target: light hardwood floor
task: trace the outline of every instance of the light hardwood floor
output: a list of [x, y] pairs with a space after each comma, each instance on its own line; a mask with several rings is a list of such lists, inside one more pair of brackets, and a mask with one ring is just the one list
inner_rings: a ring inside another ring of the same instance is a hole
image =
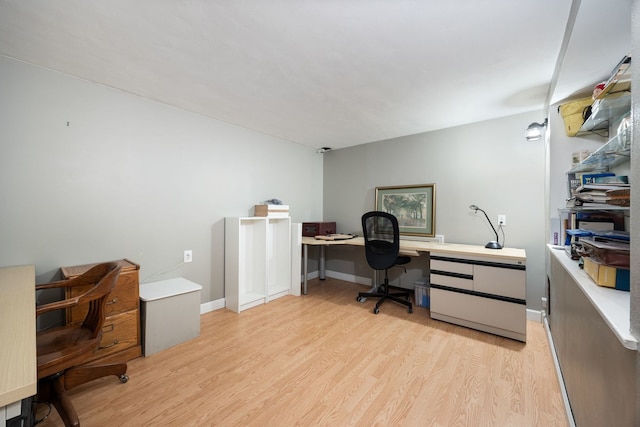
[[[309, 296], [298, 297], [288, 296], [237, 314], [224, 308], [201, 316], [201, 337], [147, 357], [129, 362], [129, 382], [123, 385], [114, 377], [97, 380], [70, 391], [83, 426], [210, 426], [350, 426], [567, 426], [559, 385], [543, 326], [539, 323], [527, 322], [527, 344], [430, 319], [426, 309], [416, 306], [412, 315], [405, 308], [392, 302], [384, 303], [378, 316], [371, 313], [375, 300], [358, 303], [355, 297], [362, 287], [350, 283], [329, 279], [309, 281]], [[55, 409], [42, 426], [61, 425]]]

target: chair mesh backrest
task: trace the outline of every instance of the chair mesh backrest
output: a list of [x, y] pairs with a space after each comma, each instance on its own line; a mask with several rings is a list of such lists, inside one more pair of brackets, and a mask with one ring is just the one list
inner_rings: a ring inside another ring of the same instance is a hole
[[378, 270], [384, 270], [393, 266], [397, 259], [399, 251], [399, 228], [397, 218], [389, 213], [377, 211], [374, 211], [363, 214], [362, 218], [363, 233], [365, 244], [365, 252], [367, 261], [371, 268]]

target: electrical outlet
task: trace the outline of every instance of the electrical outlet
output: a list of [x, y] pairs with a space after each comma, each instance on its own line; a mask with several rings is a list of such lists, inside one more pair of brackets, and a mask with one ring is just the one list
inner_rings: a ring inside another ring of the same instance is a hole
[[184, 253], [184, 260], [183, 258], [184, 263], [191, 263], [192, 261], [192, 250], [185, 250]]
[[501, 226], [506, 226], [506, 215], [498, 215], [498, 224]]

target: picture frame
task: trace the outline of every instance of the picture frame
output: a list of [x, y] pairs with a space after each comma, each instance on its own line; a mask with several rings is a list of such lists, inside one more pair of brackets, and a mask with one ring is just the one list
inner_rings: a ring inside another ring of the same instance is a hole
[[387, 212], [393, 214], [398, 220], [400, 231], [400, 235], [404, 235], [428, 237], [435, 237], [435, 197], [436, 187], [434, 183], [429, 184], [377, 187], [375, 191], [375, 210]]

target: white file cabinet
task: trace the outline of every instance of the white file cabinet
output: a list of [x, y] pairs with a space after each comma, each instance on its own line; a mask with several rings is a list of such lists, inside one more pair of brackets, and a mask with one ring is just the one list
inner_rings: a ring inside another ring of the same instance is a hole
[[431, 310], [432, 318], [487, 332], [525, 342], [526, 338], [526, 267], [524, 259], [498, 259], [485, 257], [432, 252], [430, 256]]

